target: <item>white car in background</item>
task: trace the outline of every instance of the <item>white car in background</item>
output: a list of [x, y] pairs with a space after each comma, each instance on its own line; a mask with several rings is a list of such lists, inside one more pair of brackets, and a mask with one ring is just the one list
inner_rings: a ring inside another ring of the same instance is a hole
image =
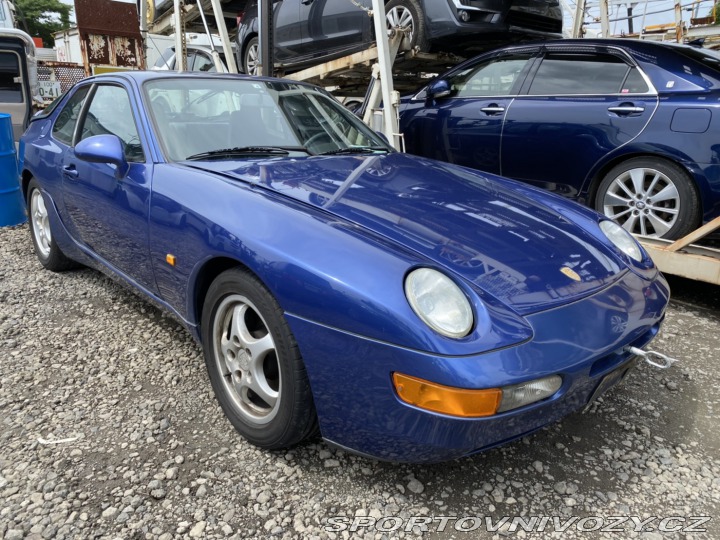
[[[213, 58], [211, 46], [207, 45], [187, 44], [187, 54], [186, 71], [216, 72], [217, 70]], [[154, 64], [151, 69], [154, 70], [176, 70], [177, 63], [175, 50], [175, 46], [170, 46], [163, 51]], [[225, 55], [221, 47], [216, 47], [219, 53], [222, 64], [222, 72], [228, 73], [225, 59]]]

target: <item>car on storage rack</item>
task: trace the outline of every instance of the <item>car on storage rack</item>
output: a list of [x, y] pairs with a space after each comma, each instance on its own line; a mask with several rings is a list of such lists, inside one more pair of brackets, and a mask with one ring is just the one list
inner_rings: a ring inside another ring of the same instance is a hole
[[[561, 37], [563, 14], [559, 3], [539, 0], [390, 0], [385, 3], [388, 27], [406, 26], [410, 28], [410, 47], [418, 47], [422, 51], [439, 50], [467, 55], [468, 51], [484, 50], [496, 44], [529, 39]], [[374, 40], [373, 22], [368, 12], [372, 5], [371, 0], [285, 0], [274, 4], [274, 51], [276, 67], [288, 72], [366, 49]], [[250, 0], [240, 19], [237, 35], [237, 64], [245, 73], [258, 74], [258, 17], [257, 0]]]
[[[187, 71], [194, 71], [213, 72], [217, 71], [214, 61], [211, 47], [208, 45], [187, 44], [186, 48], [187, 52], [186, 67]], [[154, 70], [177, 70], [177, 58], [174, 45], [166, 48], [158, 58], [151, 69]], [[221, 47], [217, 48], [223, 68], [222, 72], [228, 72], [224, 54]]]
[[720, 215], [720, 53], [691, 46], [643, 41], [609, 40], [568, 40], [500, 48], [472, 59], [443, 74], [401, 102], [400, 123], [408, 152], [522, 180], [588, 204], [636, 234], [674, 239], [684, 236], [704, 221]]

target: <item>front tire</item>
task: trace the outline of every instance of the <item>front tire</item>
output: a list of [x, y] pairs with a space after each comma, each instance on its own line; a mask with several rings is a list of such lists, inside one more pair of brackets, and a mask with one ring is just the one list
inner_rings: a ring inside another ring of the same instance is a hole
[[212, 387], [225, 414], [238, 432], [251, 443], [264, 449], [277, 449], [291, 447], [317, 432], [317, 419], [307, 374], [296, 342], [275, 299], [255, 276], [236, 267], [223, 273], [211, 285], [204, 303], [201, 327], [205, 360]]
[[429, 49], [429, 42], [427, 36], [425, 21], [422, 10], [417, 0], [390, 0], [386, 5], [386, 22], [389, 29], [406, 26], [410, 27], [410, 48], [418, 47], [421, 52], [427, 52]]
[[595, 209], [613, 219], [631, 233], [660, 238], [671, 239], [681, 238], [696, 228], [700, 224], [701, 211], [699, 198], [690, 178], [686, 172], [676, 164], [661, 159], [644, 157], [630, 159], [616, 166], [607, 173], [599, 185], [595, 200]]
[[52, 231], [49, 217], [48, 206], [37, 182], [34, 178], [28, 185], [26, 201], [30, 234], [32, 239], [36, 255], [43, 266], [50, 271], [59, 272], [74, 268], [79, 265], [67, 257], [58, 246]]

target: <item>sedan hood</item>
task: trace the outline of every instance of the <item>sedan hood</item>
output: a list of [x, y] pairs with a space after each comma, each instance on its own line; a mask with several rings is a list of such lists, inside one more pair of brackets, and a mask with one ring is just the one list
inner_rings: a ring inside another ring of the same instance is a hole
[[420, 254], [464, 278], [523, 315], [583, 297], [615, 280], [625, 267], [610, 247], [565, 216], [586, 212], [575, 205], [510, 181], [452, 165], [398, 153], [379, 155], [287, 158], [258, 160], [201, 162], [185, 163], [190, 166], [217, 173], [263, 187], [304, 202], [379, 234]]

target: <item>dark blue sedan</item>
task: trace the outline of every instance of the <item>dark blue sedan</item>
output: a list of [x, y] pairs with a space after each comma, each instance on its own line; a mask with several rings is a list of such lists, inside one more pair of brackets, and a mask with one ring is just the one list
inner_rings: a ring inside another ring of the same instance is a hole
[[610, 217], [634, 234], [677, 239], [720, 213], [720, 53], [689, 46], [629, 40], [569, 40], [503, 48], [472, 59], [443, 75], [404, 101], [401, 112], [401, 125], [409, 152], [513, 178], [539, 186], [587, 204]]
[[658, 333], [668, 300], [668, 286], [642, 248], [621, 227], [593, 211], [531, 187], [437, 161], [397, 153], [321, 89], [291, 81], [219, 75], [134, 72], [93, 77], [79, 83], [32, 124], [23, 138], [22, 187], [27, 200], [31, 235], [40, 263], [56, 272], [80, 263], [107, 273], [175, 316], [202, 345], [210, 381], [220, 404], [233, 426], [252, 443], [267, 449], [287, 447], [319, 433], [328, 442], [358, 453], [398, 461], [437, 461], [467, 455], [525, 435], [584, 406], [623, 378], [636, 360], [628, 346], [643, 347]]

